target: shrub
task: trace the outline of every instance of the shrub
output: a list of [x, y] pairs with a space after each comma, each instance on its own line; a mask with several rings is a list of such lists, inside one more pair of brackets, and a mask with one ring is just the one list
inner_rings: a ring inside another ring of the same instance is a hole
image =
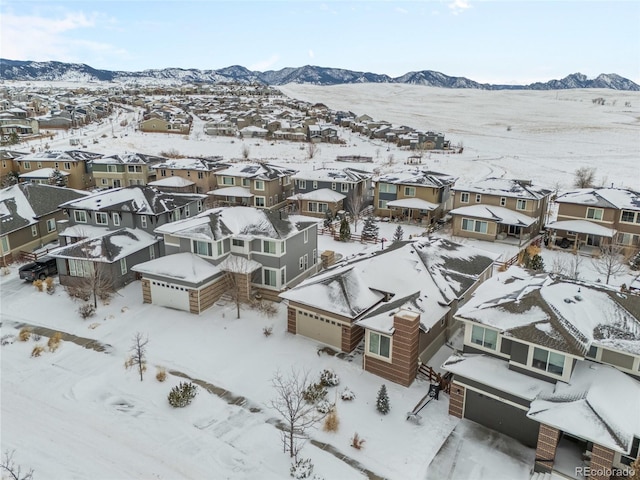
[[73, 298], [76, 299], [76, 298], [86, 302], [90, 300], [91, 294], [89, 290], [78, 287], [68, 286], [70, 287], [64, 287], [68, 295]]
[[313, 472], [314, 466], [310, 459], [299, 459], [291, 464], [290, 473], [291, 477], [298, 479], [303, 479], [311, 477]]
[[158, 372], [157, 370], [156, 377], [157, 381], [162, 382], [164, 382], [166, 379], [167, 375], [166, 370], [162, 367], [158, 367]]
[[49, 339], [47, 344], [50, 352], [55, 352], [59, 347], [62, 340], [62, 334], [59, 332], [55, 332]]
[[0, 275], [5, 276], [9, 275], [11, 272], [10, 268], [6, 267], [2, 267], [0, 270]]
[[169, 404], [175, 408], [182, 408], [187, 406], [190, 404], [197, 394], [197, 386], [192, 383], [181, 382], [179, 385], [174, 387], [169, 394], [168, 398]]
[[47, 277], [44, 282], [45, 284], [47, 294], [51, 294], [55, 293], [55, 284], [53, 278], [49, 277]]
[[86, 319], [95, 315], [95, 309], [94, 305], [89, 303], [84, 303], [86, 304], [82, 304], [78, 309], [78, 312], [80, 316], [84, 319]]
[[263, 333], [265, 337], [268, 337], [272, 335], [273, 327], [264, 327], [263, 329]]
[[341, 399], [344, 401], [351, 401], [355, 399], [355, 393], [348, 388], [346, 386], [345, 388], [341, 393]]
[[31, 336], [31, 332], [32, 334], [31, 328], [27, 327], [23, 327], [19, 332], [18, 337], [20, 341], [25, 342], [29, 340]]
[[379, 390], [376, 401], [376, 407], [377, 411], [381, 413], [386, 415], [390, 410], [389, 400], [387, 392], [386, 385], [383, 384]]
[[44, 350], [44, 346], [40, 345], [35, 345], [32, 351], [31, 356], [32, 357], [39, 357]]
[[38, 279], [32, 282], [32, 283], [35, 288], [40, 292], [42, 292], [44, 288], [44, 283], [42, 280]]
[[333, 405], [327, 400], [321, 400], [316, 406], [317, 411], [322, 414], [325, 415], [329, 413], [333, 409]]
[[351, 441], [351, 446], [359, 450], [362, 449], [363, 445], [365, 442], [365, 440], [361, 438], [357, 432], [356, 432], [352, 438]]
[[7, 345], [13, 344], [15, 340], [15, 336], [10, 334], [6, 334], [8, 335], [3, 335], [0, 339], [0, 345], [4, 346]]
[[310, 385], [303, 393], [303, 397], [306, 402], [312, 404], [316, 403], [325, 398], [328, 392], [325, 387], [323, 387], [321, 383], [316, 383]]
[[324, 423], [323, 430], [329, 432], [337, 432], [339, 425], [339, 420], [337, 415], [337, 411], [334, 407], [329, 413], [326, 418]]
[[320, 374], [320, 383], [326, 387], [330, 387], [337, 386], [340, 382], [339, 376], [332, 370], [326, 369]]

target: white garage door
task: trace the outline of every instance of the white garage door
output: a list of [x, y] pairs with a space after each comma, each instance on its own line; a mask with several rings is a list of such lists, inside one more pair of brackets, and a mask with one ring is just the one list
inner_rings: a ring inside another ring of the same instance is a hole
[[189, 292], [187, 288], [182, 286], [156, 281], [151, 281], [151, 292], [152, 304], [181, 310], [190, 311], [189, 304]]
[[339, 323], [327, 318], [320, 317], [316, 318], [310, 313], [306, 315], [298, 310], [297, 315], [296, 330], [298, 334], [314, 339], [325, 344], [331, 345], [341, 351], [342, 335], [342, 329]]

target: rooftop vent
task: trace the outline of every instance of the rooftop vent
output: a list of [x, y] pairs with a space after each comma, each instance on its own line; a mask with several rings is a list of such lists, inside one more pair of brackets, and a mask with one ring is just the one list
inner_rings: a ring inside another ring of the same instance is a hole
[[575, 303], [573, 299], [569, 298], [565, 298], [564, 301], [564, 302], [568, 304], [573, 303]]

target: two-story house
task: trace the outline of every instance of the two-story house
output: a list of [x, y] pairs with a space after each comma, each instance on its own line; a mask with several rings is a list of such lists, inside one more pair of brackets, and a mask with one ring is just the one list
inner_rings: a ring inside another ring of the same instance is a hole
[[14, 159], [14, 164], [18, 164], [18, 170], [19, 174], [29, 174], [38, 176], [37, 171], [45, 168], [47, 173], [56, 170], [62, 172], [67, 177], [66, 186], [74, 189], [83, 190], [95, 186], [95, 184], [91, 170], [91, 161], [103, 155], [82, 150], [70, 150], [68, 151], [50, 151], [31, 153]]
[[98, 188], [118, 188], [126, 186], [139, 185], [146, 185], [150, 182], [156, 179], [156, 171], [154, 166], [167, 161], [166, 158], [150, 155], [138, 153], [126, 153], [122, 154], [116, 154], [94, 159], [92, 162], [92, 170], [95, 183]]
[[374, 211], [377, 216], [388, 217], [411, 222], [419, 222], [428, 225], [441, 217], [448, 204], [452, 187], [456, 181], [455, 177], [442, 173], [425, 170], [406, 171], [382, 175], [376, 183], [374, 191]]
[[133, 186], [102, 191], [78, 200], [62, 203], [61, 207], [68, 213], [69, 221], [60, 224], [59, 236], [62, 247], [50, 254], [58, 259], [57, 263], [61, 285], [71, 285], [77, 282], [77, 277], [85, 277], [101, 269], [110, 272], [114, 277], [113, 288], [118, 288], [135, 279], [135, 273], [129, 269], [134, 265], [165, 254], [162, 239], [157, 238], [153, 231], [160, 225], [197, 215], [202, 210], [206, 195], [165, 193], [149, 186]]
[[216, 173], [221, 170], [227, 168], [229, 164], [223, 162], [223, 158], [218, 156], [204, 158], [183, 158], [167, 160], [161, 163], [155, 165], [156, 175], [156, 181], [161, 181], [173, 177], [180, 177], [195, 184], [196, 193], [204, 194], [218, 187]]
[[514, 241], [521, 245], [537, 235], [544, 227], [551, 190], [535, 186], [529, 181], [498, 178], [489, 178], [466, 185], [456, 185], [453, 189], [453, 209], [449, 212], [452, 217], [452, 235], [491, 241]]
[[21, 251], [30, 252], [58, 240], [57, 222], [65, 219], [66, 215], [58, 205], [73, 200], [85, 197], [88, 193], [55, 186], [38, 184], [26, 182], [8, 187], [0, 190], [0, 256], [3, 262], [7, 262], [18, 256]]
[[346, 353], [353, 352], [364, 337], [365, 343], [363, 368], [391, 381], [407, 386], [415, 379], [419, 361], [427, 361], [459, 327], [453, 321], [453, 315], [478, 286], [492, 275], [494, 257], [486, 252], [438, 238], [398, 242], [385, 249], [354, 257], [321, 272], [280, 295], [287, 303], [287, 328], [290, 333], [306, 336], [321, 344]]
[[217, 187], [208, 192], [214, 199], [214, 203], [221, 205], [240, 205], [271, 209], [279, 208], [285, 205], [288, 197], [292, 195], [294, 190], [292, 178], [296, 171], [289, 168], [267, 163], [236, 163], [216, 172], [217, 182]]
[[457, 313], [456, 318], [464, 323], [464, 353], [451, 356], [442, 366], [454, 375], [450, 393], [449, 414], [469, 419], [510, 436], [531, 447], [536, 448], [535, 471], [544, 472], [556, 471], [569, 478], [585, 478], [577, 468], [591, 467], [590, 479], [609, 479], [613, 467], [624, 467], [637, 457], [640, 431], [640, 297], [600, 286], [574, 282], [544, 274], [533, 274], [517, 267], [512, 267], [484, 283]]
[[557, 221], [547, 225], [547, 229], [551, 232], [552, 241], [564, 248], [585, 249], [611, 244], [627, 247], [632, 251], [637, 251], [640, 246], [640, 193], [629, 189], [613, 188], [588, 188], [571, 191], [558, 196], [556, 200], [558, 207]]
[[195, 217], [163, 225], [155, 229], [156, 233], [163, 236], [166, 256], [138, 265], [133, 269], [141, 275], [144, 302], [187, 311], [198, 314], [211, 306], [229, 287], [229, 274], [234, 276], [238, 290], [237, 294], [244, 301], [258, 297], [276, 300], [279, 292], [298, 283], [318, 270], [317, 222], [294, 222], [283, 213], [250, 207], [221, 207], [205, 211]]

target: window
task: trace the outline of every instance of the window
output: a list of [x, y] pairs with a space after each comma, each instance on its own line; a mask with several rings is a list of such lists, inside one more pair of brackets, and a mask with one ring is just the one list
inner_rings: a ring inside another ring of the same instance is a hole
[[348, 192], [349, 190], [349, 184], [347, 183], [342, 183], [341, 186], [341, 192]]
[[56, 224], [55, 219], [49, 219], [46, 221], [47, 231], [48, 233], [55, 231], [57, 227], [56, 228]]
[[191, 175], [191, 171], [189, 170], [187, 170], [187, 177], [190, 177]]
[[30, 170], [31, 168], [30, 162], [25, 161], [23, 164], [24, 169], [26, 170]]
[[110, 173], [116, 173], [117, 171], [117, 166], [113, 165], [107, 165], [107, 172]]
[[242, 186], [245, 187], [250, 187], [250, 179], [246, 178], [243, 178], [242, 181]]
[[275, 241], [263, 240], [263, 253], [274, 254], [275, 256], [276, 252], [276, 243]]
[[336, 190], [336, 184], [334, 181], [331, 185], [331, 189], [334, 190]]
[[240, 248], [244, 248], [245, 243], [244, 240], [234, 239], [232, 239], [232, 246]]
[[151, 260], [155, 259], [155, 249], [153, 245], [152, 245], [150, 246], [149, 247], [149, 257]]
[[203, 179], [204, 177], [204, 173], [200, 171], [198, 172], [197, 173], [197, 178], [199, 179]]
[[108, 180], [104, 178], [101, 179], [101, 184], [104, 185], [108, 185]]
[[636, 218], [636, 212], [623, 210], [621, 214], [620, 222], [631, 223], [640, 223], [640, 213], [639, 211]]
[[309, 236], [308, 234], [308, 230], [304, 230], [303, 235], [303, 241], [304, 243], [308, 243]]
[[397, 193], [397, 186], [392, 184], [383, 183], [379, 183], [379, 192], [382, 193], [393, 193], [393, 194]]
[[70, 162], [64, 162], [63, 167], [65, 170], [69, 170], [71, 169], [71, 165]]
[[193, 240], [193, 253], [200, 255], [212, 257], [212, 247], [211, 243], [202, 241]]
[[120, 224], [120, 217], [119, 213], [115, 212], [112, 215], [112, 219], [114, 226], [119, 226]]
[[161, 169], [160, 172], [161, 176], [164, 177], [166, 176], [166, 169]]
[[5, 235], [5, 236], [0, 237], [0, 245], [2, 249], [3, 252], [9, 252], [10, 248], [9, 243], [8, 236]]
[[225, 185], [234, 185], [235, 183], [234, 178], [232, 177], [223, 176], [222, 179], [222, 184]]
[[593, 345], [591, 345], [588, 352], [587, 351], [586, 357], [589, 358], [595, 359], [597, 354], [597, 346]]
[[505, 205], [506, 207], [506, 197], [501, 197], [500, 200], [500, 206], [504, 207]]
[[460, 196], [460, 199], [461, 203], [469, 203], [469, 193], [467, 192], [462, 192]]
[[378, 208], [381, 209], [388, 209], [387, 206], [387, 200], [378, 200]]
[[312, 265], [315, 265], [317, 262], [317, 251], [315, 248], [312, 253]]
[[255, 197], [254, 198], [254, 205], [257, 207], [265, 207], [265, 197], [257, 196]]
[[275, 287], [277, 286], [277, 274], [276, 270], [269, 269], [267, 268], [263, 268], [264, 276], [264, 285]]
[[587, 211], [586, 218], [596, 220], [602, 220], [603, 216], [603, 209], [595, 208], [588, 208]]
[[477, 345], [493, 350], [497, 350], [497, 331], [482, 327], [477, 325], [473, 325], [472, 330], [471, 338], [471, 342]]
[[132, 165], [128, 166], [128, 172], [131, 173], [141, 173], [142, 171], [142, 166], [136, 165]]
[[107, 225], [108, 223], [108, 217], [106, 213], [100, 212], [96, 212], [95, 214], [95, 218], [96, 224], [101, 225]]
[[31, 232], [33, 237], [37, 237], [38, 235], [38, 230], [37, 225], [32, 225], [31, 228]]
[[534, 349], [532, 364], [532, 367], [549, 372], [550, 373], [561, 376], [563, 374], [563, 370], [565, 359], [564, 355], [552, 352], [536, 347]]
[[486, 234], [488, 227], [488, 223], [485, 221], [481, 221], [470, 219], [462, 218], [462, 230]]
[[383, 357], [390, 358], [391, 342], [391, 337], [370, 331], [369, 334], [369, 345], [368, 349], [369, 353]]
[[203, 204], [201, 200], [198, 200], [197, 203], [197, 211], [200, 212], [201, 212], [203, 208]]
[[141, 227], [143, 228], [147, 228], [147, 219], [146, 215], [142, 215], [140, 218], [141, 222]]
[[76, 210], [75, 212], [74, 210], [74, 220], [79, 223], [86, 223], [87, 221], [86, 211], [80, 211]]
[[284, 286], [286, 283], [286, 267], [283, 267], [280, 272], [281, 273], [280, 280], [280, 285]]
[[476, 203], [480, 203], [481, 201], [481, 194], [476, 194], [476, 195], [475, 199]]
[[415, 187], [405, 187], [404, 190], [404, 195], [408, 197], [414, 197], [416, 192], [416, 191]]
[[287, 186], [290, 184], [290, 177], [288, 176], [284, 176], [284, 185]]
[[305, 190], [307, 188], [306, 185], [306, 180], [298, 180], [298, 187], [303, 190]]
[[68, 259], [68, 270], [70, 276], [90, 278], [93, 275], [94, 267], [92, 262], [86, 260], [82, 260]]
[[122, 258], [121, 260], [120, 258], [120, 264], [121, 274], [124, 275], [127, 273], [127, 267], [126, 258]]
[[260, 180], [255, 180], [254, 182], [254, 186], [255, 190], [259, 190], [262, 191], [266, 188], [265, 187], [264, 181]]
[[522, 199], [517, 199], [516, 205], [516, 209], [519, 210], [526, 210], [527, 206], [527, 201]]

